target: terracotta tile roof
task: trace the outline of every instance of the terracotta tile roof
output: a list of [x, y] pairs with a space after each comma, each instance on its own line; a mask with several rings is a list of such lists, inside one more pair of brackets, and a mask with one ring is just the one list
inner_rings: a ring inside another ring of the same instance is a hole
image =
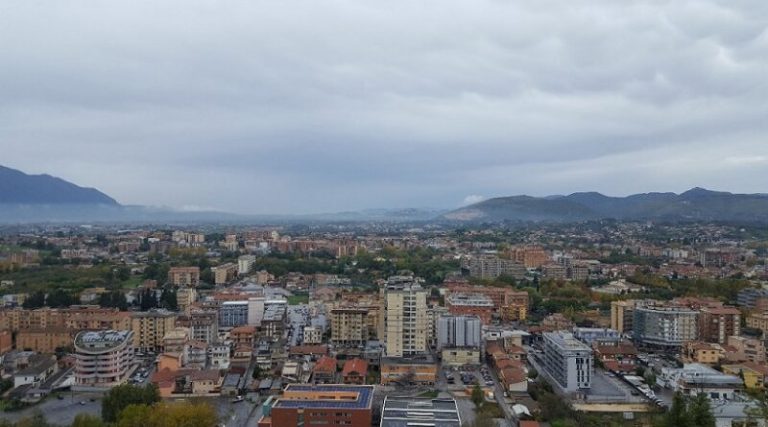
[[342, 372], [342, 376], [346, 376], [352, 373], [356, 373], [362, 376], [366, 375], [368, 365], [367, 361], [357, 358], [345, 362]]
[[322, 372], [326, 373], [336, 372], [337, 362], [335, 358], [324, 356], [318, 360], [314, 367], [313, 372]]

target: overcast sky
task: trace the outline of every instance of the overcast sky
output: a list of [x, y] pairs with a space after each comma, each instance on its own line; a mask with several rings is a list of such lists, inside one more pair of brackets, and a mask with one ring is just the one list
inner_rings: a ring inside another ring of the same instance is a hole
[[696, 186], [740, 192], [768, 192], [768, 0], [621, 1], [611, 0], [459, 1], [307, 1], [211, 0], [41, 1], [25, 0], [0, 2], [0, 163], [30, 173], [50, 173], [81, 185], [96, 187], [124, 203], [249, 213], [327, 212], [380, 207], [453, 207], [488, 197], [518, 194], [544, 195], [593, 190], [615, 195], [652, 191], [681, 191]]

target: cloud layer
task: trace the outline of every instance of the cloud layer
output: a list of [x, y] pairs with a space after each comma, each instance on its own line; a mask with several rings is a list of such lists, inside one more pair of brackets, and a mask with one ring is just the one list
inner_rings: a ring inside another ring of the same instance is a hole
[[105, 191], [123, 203], [176, 206], [203, 206], [243, 213], [284, 213], [409, 206], [456, 207], [469, 195], [556, 194], [593, 189], [614, 195], [648, 191], [678, 191], [695, 186], [744, 192], [768, 192], [768, 3], [763, 0], [653, 0], [629, 2], [598, 0], [376, 2], [372, 1], [112, 1], [99, 3], [76, 1], [11, 2], [0, 8], [0, 163], [32, 173], [49, 173]]

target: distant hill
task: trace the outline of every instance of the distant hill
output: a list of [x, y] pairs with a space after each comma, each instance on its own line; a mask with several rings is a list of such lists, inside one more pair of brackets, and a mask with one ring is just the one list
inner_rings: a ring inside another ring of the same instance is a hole
[[694, 188], [681, 194], [669, 193], [648, 193], [632, 195], [625, 197], [611, 197], [595, 192], [574, 193], [566, 196], [532, 197], [528, 196], [515, 196], [495, 198], [457, 209], [442, 215], [438, 219], [442, 221], [469, 222], [536, 221], [562, 222], [601, 219], [619, 219], [640, 220], [644, 219], [667, 220], [768, 222], [768, 194], [738, 194], [712, 191], [701, 188]]
[[119, 206], [116, 200], [95, 189], [81, 187], [67, 181], [48, 175], [29, 175], [17, 170], [0, 166], [0, 204], [23, 205], [53, 205], [66, 204]]

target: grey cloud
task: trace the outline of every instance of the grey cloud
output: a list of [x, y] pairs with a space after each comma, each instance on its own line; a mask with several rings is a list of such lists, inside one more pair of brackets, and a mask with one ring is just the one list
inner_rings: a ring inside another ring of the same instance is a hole
[[624, 194], [635, 191], [676, 190], [695, 185], [746, 191], [763, 191], [756, 182], [768, 182], [768, 172], [756, 158], [767, 156], [768, 3], [761, 0], [715, 1], [575, 1], [377, 2], [367, 1], [287, 2], [235, 1], [222, 2], [190, 1], [148, 2], [20, 2], [4, 6], [0, 18], [0, 124], [1, 163], [31, 172], [48, 172], [85, 185], [96, 186], [125, 203], [208, 206], [241, 212], [327, 211], [389, 206], [457, 206], [469, 195], [541, 194], [588, 190]]

